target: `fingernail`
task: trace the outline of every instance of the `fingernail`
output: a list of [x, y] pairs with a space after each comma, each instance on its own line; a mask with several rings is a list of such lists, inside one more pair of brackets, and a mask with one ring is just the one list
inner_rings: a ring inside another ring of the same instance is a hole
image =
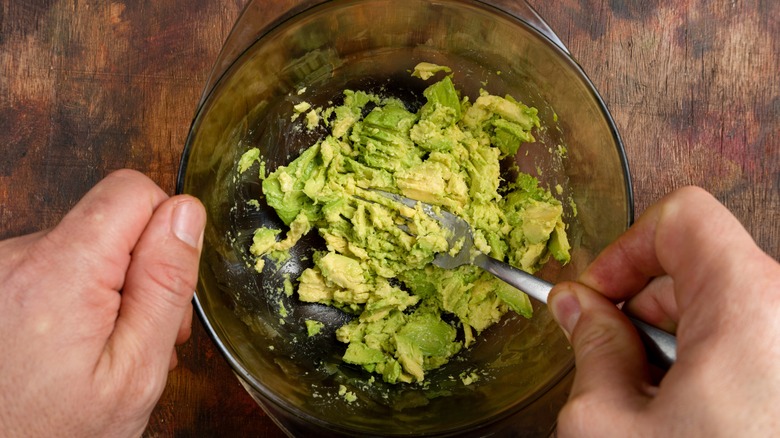
[[177, 238], [191, 246], [199, 249], [201, 245], [204, 225], [203, 220], [203, 216], [199, 210], [199, 206], [190, 200], [179, 203], [175, 206], [172, 218], [172, 228], [173, 232]]
[[581, 308], [580, 303], [576, 295], [572, 291], [564, 290], [555, 295], [549, 307], [554, 317], [569, 338], [581, 315]]

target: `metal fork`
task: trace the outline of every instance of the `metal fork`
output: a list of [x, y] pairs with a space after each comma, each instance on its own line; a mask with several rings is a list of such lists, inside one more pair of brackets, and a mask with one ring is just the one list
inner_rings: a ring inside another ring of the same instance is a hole
[[[553, 285], [528, 273], [482, 253], [473, 246], [473, 234], [471, 226], [463, 219], [449, 212], [426, 203], [383, 191], [375, 192], [409, 207], [414, 208], [419, 204], [425, 214], [437, 221], [443, 229], [448, 230], [447, 238], [449, 246], [460, 245], [460, 250], [455, 254], [444, 252], [437, 254], [432, 263], [444, 269], [452, 269], [465, 264], [472, 264], [485, 270], [523, 292], [532, 298], [546, 304], [549, 293]], [[649, 362], [666, 370], [676, 361], [676, 340], [675, 336], [632, 317], [627, 316], [638, 330], [646, 349]], [[507, 301], [513, 297], [500, 297]]]

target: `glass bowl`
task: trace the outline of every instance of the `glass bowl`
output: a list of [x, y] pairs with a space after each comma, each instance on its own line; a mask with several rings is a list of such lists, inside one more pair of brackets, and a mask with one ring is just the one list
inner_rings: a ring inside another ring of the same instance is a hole
[[[413, 106], [426, 84], [408, 74], [421, 60], [451, 67], [457, 87], [474, 99], [482, 87], [497, 95], [509, 94], [538, 110], [543, 127], [535, 132], [537, 143], [522, 146], [514, 161], [561, 197], [572, 247], [572, 261], [564, 267], [550, 263], [539, 275], [552, 282], [575, 278], [602, 248], [627, 229], [633, 218], [630, 177], [623, 148], [614, 124], [596, 90], [559, 40], [525, 3], [446, 0], [293, 1], [250, 2], [228, 40], [206, 88], [184, 150], [177, 190], [201, 198], [209, 214], [195, 303], [199, 318], [247, 390], [289, 435], [341, 436], [444, 436], [510, 432], [516, 436], [550, 435], [558, 412], [565, 401], [573, 372], [573, 358], [567, 341], [544, 306], [536, 303], [532, 320], [510, 313], [498, 324], [483, 332], [474, 346], [443, 367], [429, 373], [427, 385], [389, 385], [339, 360], [346, 346], [336, 341], [333, 332], [348, 319], [340, 311], [280, 294], [285, 274], [294, 277], [310, 264], [311, 249], [323, 246], [314, 232], [294, 248], [289, 262], [256, 273], [248, 252], [254, 230], [261, 225], [281, 225], [270, 207], [250, 208], [247, 201], [261, 197], [257, 172], [236, 173], [238, 159], [249, 147], [259, 147], [270, 171], [289, 162], [323, 133], [291, 129], [293, 105], [304, 100], [319, 107], [337, 99], [345, 88], [375, 90], [400, 97]], [[304, 321], [313, 318], [327, 323], [320, 336], [308, 337]], [[480, 378], [468, 385], [461, 377], [475, 372]], [[357, 395], [354, 402], [344, 398], [344, 390]]]

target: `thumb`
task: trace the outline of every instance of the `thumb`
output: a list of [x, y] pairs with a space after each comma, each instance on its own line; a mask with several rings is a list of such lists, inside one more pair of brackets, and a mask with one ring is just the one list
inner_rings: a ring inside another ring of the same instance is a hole
[[629, 430], [634, 419], [634, 414], [651, 399], [654, 389], [651, 385], [643, 345], [637, 333], [625, 315], [610, 301], [597, 292], [579, 283], [567, 282], [555, 286], [548, 299], [549, 306], [555, 318], [569, 337], [574, 351], [576, 366], [575, 378], [568, 403], [559, 414], [558, 436], [609, 436], [617, 430]]
[[164, 378], [169, 368], [172, 352], [183, 323], [187, 321], [187, 313], [191, 311], [191, 300], [196, 285], [198, 263], [206, 218], [205, 210], [197, 199], [183, 195], [171, 198], [157, 208], [134, 249], [124, 284], [119, 314], [107, 351], [115, 356], [114, 361], [124, 360], [132, 364], [142, 364], [144, 371], [152, 373], [148, 378], [151, 382], [155, 376]]

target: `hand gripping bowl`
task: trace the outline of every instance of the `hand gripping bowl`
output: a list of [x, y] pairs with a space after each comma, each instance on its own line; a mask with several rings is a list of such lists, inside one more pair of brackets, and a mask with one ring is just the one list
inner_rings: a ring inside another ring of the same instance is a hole
[[[258, 274], [247, 260], [254, 229], [261, 225], [281, 225], [270, 207], [248, 208], [246, 201], [261, 197], [257, 171], [236, 176], [237, 160], [251, 146], [259, 147], [270, 170], [287, 163], [316, 139], [316, 134], [290, 130], [292, 105], [304, 100], [320, 107], [339, 97], [343, 89], [383, 90], [412, 104], [426, 84], [408, 73], [421, 60], [452, 67], [457, 86], [473, 99], [483, 86], [493, 94], [508, 94], [538, 109], [543, 128], [534, 133], [538, 143], [522, 147], [516, 159], [522, 169], [535, 175], [548, 187], [560, 186], [573, 250], [571, 263], [564, 267], [548, 265], [539, 275], [552, 282], [573, 278], [633, 221], [631, 186], [624, 152], [613, 121], [593, 86], [554, 34], [527, 4], [520, 1], [402, 0], [291, 1], [250, 1], [234, 28], [216, 64], [200, 104], [184, 151], [177, 191], [197, 196], [205, 204], [209, 217], [195, 303], [200, 319], [247, 390], [283, 429], [293, 436], [436, 436], [506, 434], [517, 436], [549, 436], [572, 379], [573, 361], [568, 343], [544, 306], [536, 304], [532, 320], [509, 313], [502, 322], [480, 334], [477, 344], [443, 367], [429, 373], [429, 385], [386, 385], [379, 379], [370, 384], [368, 373], [340, 362], [345, 347], [332, 334], [347, 319], [340, 311], [277, 294], [285, 274], [294, 277], [309, 265], [311, 249], [323, 246], [314, 232], [295, 247], [290, 261]], [[327, 322], [322, 335], [307, 337], [304, 320], [312, 318]], [[474, 372], [481, 377], [467, 386], [460, 377]], [[563, 159], [555, 152], [560, 144], [568, 150]], [[343, 391], [356, 395], [356, 401], [349, 402]]]

